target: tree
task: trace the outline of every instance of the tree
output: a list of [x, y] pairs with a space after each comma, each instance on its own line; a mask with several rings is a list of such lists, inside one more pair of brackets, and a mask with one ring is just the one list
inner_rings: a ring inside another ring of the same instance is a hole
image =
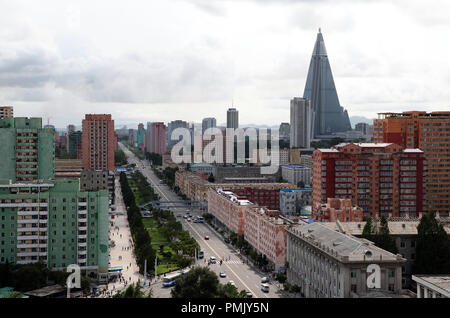
[[362, 237], [366, 238], [371, 235], [373, 234], [373, 221], [371, 217], [369, 217], [366, 219], [366, 223], [363, 229], [362, 236]]
[[147, 297], [144, 293], [139, 285], [135, 285], [133, 284], [129, 286], [128, 286], [126, 290], [121, 292], [116, 292], [118, 293], [112, 297], [114, 298], [151, 298], [151, 290], [150, 293]]
[[417, 228], [418, 232], [416, 248], [416, 259], [413, 266], [413, 272], [416, 274], [448, 274], [450, 271], [450, 239], [442, 224], [436, 220], [434, 212], [431, 212], [423, 215]]
[[395, 240], [390, 234], [388, 226], [388, 222], [385, 216], [381, 216], [380, 225], [376, 230], [371, 217], [368, 217], [362, 233], [362, 237], [367, 239], [373, 242], [376, 246], [381, 248], [394, 254], [397, 254], [398, 250], [396, 245]]
[[213, 271], [208, 268], [204, 267], [196, 267], [176, 280], [176, 286], [172, 289], [171, 294], [173, 298], [214, 298], [218, 296], [219, 292], [219, 280], [217, 276]]

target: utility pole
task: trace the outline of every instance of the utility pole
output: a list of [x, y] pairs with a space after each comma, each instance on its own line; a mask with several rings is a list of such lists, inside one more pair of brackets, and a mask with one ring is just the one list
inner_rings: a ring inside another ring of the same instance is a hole
[[145, 259], [144, 264], [144, 287], [146, 284], [146, 278], [147, 274], [146, 276], [147, 266], [147, 259]]
[[157, 277], [157, 257], [155, 257], [155, 281]]

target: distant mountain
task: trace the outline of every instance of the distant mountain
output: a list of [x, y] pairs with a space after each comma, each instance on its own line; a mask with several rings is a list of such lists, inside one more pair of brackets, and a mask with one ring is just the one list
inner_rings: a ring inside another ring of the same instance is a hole
[[350, 119], [351, 125], [354, 129], [354, 126], [358, 123], [367, 123], [372, 125], [373, 123], [373, 119], [368, 118], [361, 116], [352, 116], [348, 119]]

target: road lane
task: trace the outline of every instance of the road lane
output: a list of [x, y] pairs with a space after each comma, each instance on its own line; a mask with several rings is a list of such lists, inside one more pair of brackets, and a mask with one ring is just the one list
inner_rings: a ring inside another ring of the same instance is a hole
[[[203, 266], [207, 266], [217, 274], [224, 270], [227, 274], [226, 278], [219, 278], [221, 283], [225, 283], [232, 279], [235, 283], [238, 290], [244, 289], [251, 292], [255, 298], [261, 297], [264, 298], [270, 297], [276, 298], [282, 295], [276, 286], [271, 284], [270, 293], [265, 293], [261, 291], [261, 279], [263, 275], [255, 271], [248, 265], [243, 263], [238, 254], [230, 246], [223, 242], [222, 238], [206, 224], [198, 223], [190, 223], [185, 219], [181, 218], [180, 222], [182, 223], [184, 229], [188, 231], [198, 242], [205, 255], [204, 259], [198, 260], [196, 265]], [[129, 159], [129, 163], [135, 163], [138, 170], [144, 175], [151, 185], [160, 196], [162, 200], [166, 200], [171, 201], [180, 199], [167, 185], [159, 183], [159, 179], [152, 171], [150, 165], [142, 162], [130, 151], [120, 143], [119, 144]], [[194, 216], [196, 215], [201, 216], [203, 212], [195, 209], [177, 208], [168, 206], [168, 209], [172, 211], [175, 216], [184, 216], [188, 210]], [[212, 264], [208, 266], [206, 262], [210, 256], [215, 256], [218, 260], [217, 264]], [[231, 260], [223, 262], [222, 267], [219, 264], [220, 259], [229, 259]], [[204, 239], [205, 235], [210, 236], [209, 240]], [[157, 289], [158, 284], [153, 287]]]

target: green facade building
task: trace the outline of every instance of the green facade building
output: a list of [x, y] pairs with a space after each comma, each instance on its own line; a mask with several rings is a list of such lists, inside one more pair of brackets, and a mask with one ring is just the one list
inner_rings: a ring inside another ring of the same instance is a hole
[[8, 179], [14, 182], [32, 182], [38, 180], [45, 180], [53, 178], [55, 174], [54, 164], [55, 160], [55, 133], [53, 128], [42, 128], [42, 118], [0, 118], [0, 153], [3, 157], [0, 161], [0, 179]]
[[80, 191], [80, 179], [70, 180], [54, 180], [54, 129], [42, 128], [42, 118], [0, 118], [0, 152], [4, 160], [0, 160], [0, 263], [6, 262], [24, 264], [41, 261], [47, 264], [48, 268], [64, 270], [69, 264], [79, 264], [83, 273], [98, 277], [100, 281], [105, 281], [108, 276], [109, 250], [109, 202], [107, 190], [91, 191]]

